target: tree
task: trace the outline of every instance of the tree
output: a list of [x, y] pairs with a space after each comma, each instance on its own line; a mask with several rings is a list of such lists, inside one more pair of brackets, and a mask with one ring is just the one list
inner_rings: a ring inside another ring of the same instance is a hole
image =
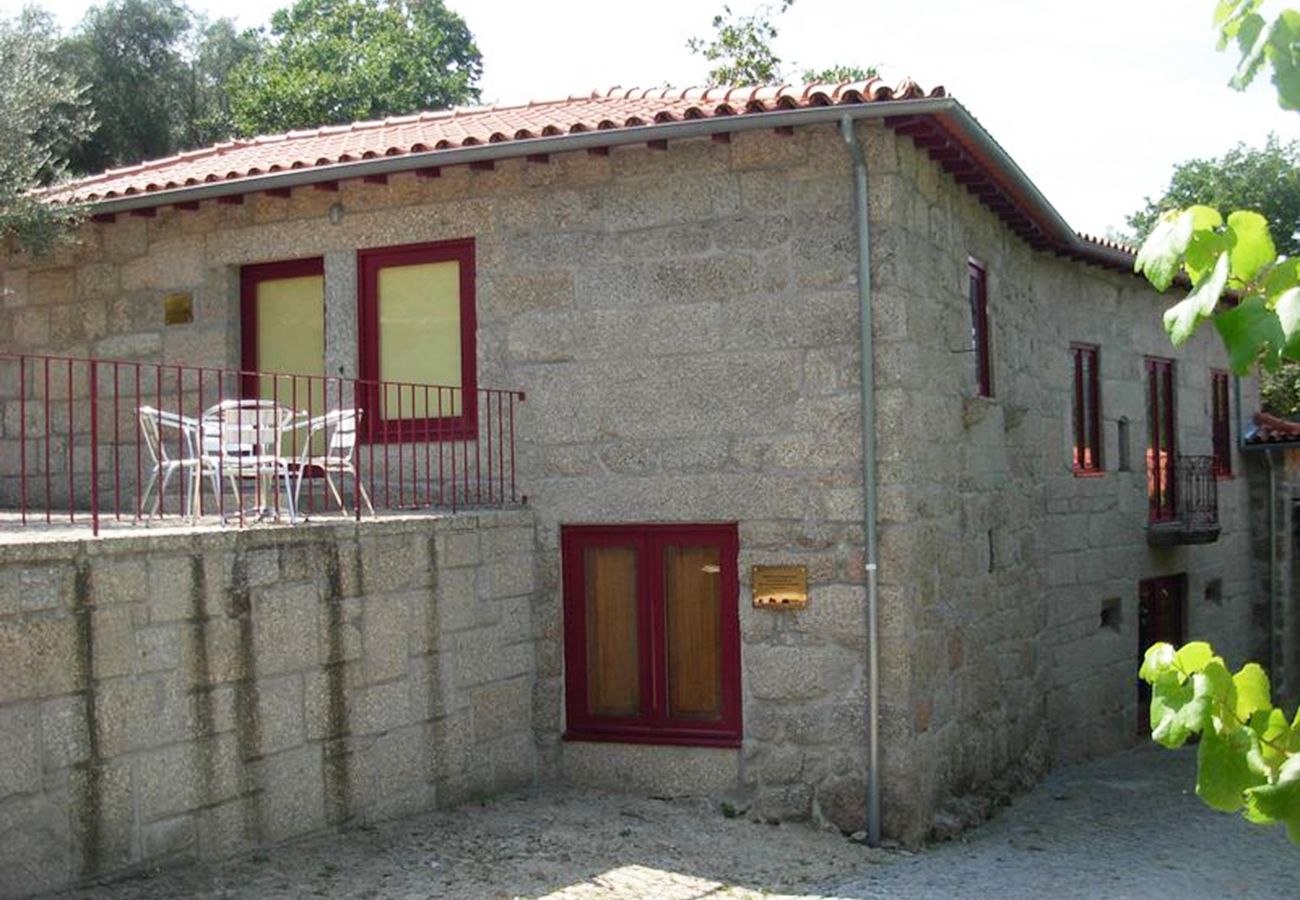
[[[688, 40], [686, 47], [713, 65], [707, 76], [708, 86], [754, 86], [780, 83], [783, 78], [781, 60], [771, 47], [778, 34], [772, 16], [785, 13], [793, 4], [795, 0], [782, 0], [780, 8], [774, 12], [771, 6], [761, 5], [748, 15], [736, 15], [728, 4], [711, 22], [715, 35], [708, 39], [697, 37]], [[864, 68], [856, 66], [836, 65], [820, 70], [808, 68], [803, 71], [803, 81], [811, 83], [834, 83], [865, 80], [877, 74], [875, 66]]]
[[271, 19], [271, 42], [265, 54], [238, 65], [229, 79], [230, 105], [234, 121], [244, 133], [280, 131], [441, 109], [478, 99], [477, 80], [481, 73], [481, 57], [466, 23], [439, 0], [299, 0], [293, 6], [276, 12]]
[[1271, 134], [1262, 148], [1253, 148], [1241, 143], [1219, 158], [1189, 160], [1177, 165], [1163, 195], [1157, 199], [1147, 198], [1145, 206], [1126, 218], [1140, 242], [1149, 235], [1163, 213], [1200, 204], [1220, 209], [1251, 209], [1263, 214], [1269, 222], [1280, 252], [1293, 256], [1300, 252], [1300, 141], [1281, 142]]
[[72, 36], [58, 48], [61, 61], [86, 88], [86, 95], [99, 123], [92, 140], [80, 140], [67, 150], [73, 172], [92, 173], [114, 166], [175, 153], [181, 113], [179, 88], [189, 83], [180, 47], [191, 23], [188, 9], [174, 0], [110, 0], [104, 5], [90, 9]]
[[220, 19], [211, 23], [199, 18], [193, 25], [186, 54], [188, 82], [183, 98], [183, 113], [178, 143], [182, 148], [207, 145], [229, 138], [237, 133], [227, 87], [232, 72], [244, 63], [255, 61], [265, 49], [261, 33], [251, 28], [240, 33], [230, 19]]
[[90, 131], [91, 116], [75, 80], [55, 63], [56, 34], [52, 19], [45, 13], [27, 9], [17, 19], [0, 21], [0, 70], [6, 74], [0, 81], [0, 239], [15, 238], [27, 251], [38, 254], [46, 251], [65, 234], [79, 211], [45, 204], [32, 189], [59, 180], [67, 168], [58, 151]]
[[87, 87], [87, 98], [100, 125], [92, 137], [67, 148], [72, 170], [84, 174], [152, 158], [158, 158], [230, 137], [235, 131], [226, 89], [230, 71], [261, 53], [261, 37], [256, 31], [239, 32], [228, 18], [209, 23], [176, 0], [109, 0], [105, 5], [91, 8], [71, 36], [61, 42], [57, 52], [64, 65]]
[[[1271, 134], [1262, 148], [1253, 148], [1240, 144], [1219, 159], [1194, 159], [1177, 165], [1163, 196], [1156, 200], [1147, 197], [1146, 206], [1128, 217], [1128, 223], [1140, 241], [1150, 234], [1164, 213], [1198, 204], [1219, 209], [1250, 209], [1261, 213], [1268, 221], [1279, 251], [1289, 256], [1300, 254], [1300, 142], [1281, 143]], [[1278, 371], [1261, 373], [1261, 394], [1264, 408], [1283, 417], [1300, 414], [1300, 365], [1281, 361]]]
[[[778, 81], [781, 61], [772, 50], [771, 42], [779, 35], [771, 19], [773, 12], [770, 6], [760, 6], [750, 15], [736, 16], [728, 5], [724, 5], [722, 13], [714, 16], [711, 26], [716, 33], [712, 39], [692, 38], [687, 42], [687, 48], [715, 66], [708, 71], [708, 85], [713, 86], [733, 85], [744, 86], [772, 84]], [[784, 13], [794, 0], [783, 0], [778, 13]]]
[[1160, 642], [1147, 649], [1139, 676], [1153, 687], [1150, 714], [1153, 740], [1167, 748], [1181, 747], [1192, 735], [1200, 735], [1196, 792], [1209, 807], [1224, 812], [1242, 812], [1246, 819], [1257, 824], [1285, 823], [1291, 841], [1300, 846], [1300, 711], [1293, 718], [1272, 705], [1268, 675], [1258, 664], [1248, 663], [1232, 674], [1207, 642], [1192, 642], [1178, 649]]
[[[1139, 250], [1135, 265], [1160, 292], [1165, 290], [1181, 275], [1192, 288], [1187, 297], [1164, 312], [1164, 325], [1175, 346], [1186, 342], [1202, 323], [1212, 321], [1227, 349], [1231, 366], [1239, 374], [1245, 374], [1257, 365], [1268, 372], [1276, 372], [1283, 361], [1300, 361], [1300, 257], [1279, 257], [1266, 217], [1255, 211], [1239, 210], [1225, 217], [1216, 208], [1196, 204], [1188, 209], [1163, 212]], [[1296, 68], [1300, 30], [1300, 10], [1283, 10], [1272, 24], [1267, 22], [1256, 12], [1262, 0], [1219, 0], [1214, 20], [1221, 33], [1220, 49], [1235, 39], [1242, 58], [1231, 85], [1242, 90], [1265, 65], [1271, 66], [1279, 100], [1284, 107], [1300, 110], [1300, 69]], [[1230, 296], [1232, 303], [1220, 302]]]

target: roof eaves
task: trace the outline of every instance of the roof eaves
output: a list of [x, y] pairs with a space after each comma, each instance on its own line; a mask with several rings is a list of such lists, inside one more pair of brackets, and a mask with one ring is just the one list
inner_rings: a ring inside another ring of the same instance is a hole
[[105, 215], [178, 203], [306, 185], [345, 178], [394, 173], [430, 167], [447, 166], [544, 154], [685, 138], [725, 132], [735, 132], [839, 121], [843, 118], [874, 119], [903, 114], [919, 115], [936, 114], [952, 109], [957, 102], [947, 96], [837, 104], [677, 120], [486, 143], [321, 165], [145, 192], [82, 202], [93, 215]]

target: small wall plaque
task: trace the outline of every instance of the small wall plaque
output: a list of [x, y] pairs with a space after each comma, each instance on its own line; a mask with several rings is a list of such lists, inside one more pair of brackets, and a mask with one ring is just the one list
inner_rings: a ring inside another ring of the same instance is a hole
[[807, 568], [803, 565], [765, 566], [752, 566], [752, 581], [753, 605], [757, 608], [784, 608], [797, 609], [806, 607], [808, 601], [807, 592]]
[[164, 321], [166, 325], [188, 324], [193, 322], [192, 294], [186, 292], [166, 294], [163, 299], [164, 313]]

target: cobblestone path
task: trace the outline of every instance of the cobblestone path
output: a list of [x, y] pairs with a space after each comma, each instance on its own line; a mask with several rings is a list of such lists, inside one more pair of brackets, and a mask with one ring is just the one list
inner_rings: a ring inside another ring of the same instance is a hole
[[1300, 882], [1300, 850], [1290, 846], [1280, 828], [1261, 829], [1205, 809], [1191, 792], [1194, 754], [1142, 750], [1061, 770], [966, 838], [914, 853], [872, 850], [803, 825], [770, 825], [725, 818], [703, 803], [670, 802], [571, 789], [546, 789], [295, 843], [220, 864], [146, 875], [88, 887], [72, 895], [82, 900], [181, 900], [203, 898], [584, 898], [665, 898], [669, 900], [762, 897], [902, 898], [909, 900], [972, 898], [1074, 900], [1268, 898], [1293, 897]]

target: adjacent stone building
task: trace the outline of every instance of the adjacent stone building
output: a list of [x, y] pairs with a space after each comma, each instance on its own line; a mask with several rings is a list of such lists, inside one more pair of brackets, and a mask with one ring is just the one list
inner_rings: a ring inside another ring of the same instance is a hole
[[[505, 734], [500, 778], [462, 779], [431, 760], [429, 781], [495, 786], [555, 778], [662, 793], [725, 796], [760, 819], [816, 817], [851, 832], [864, 827], [873, 748], [885, 833], [912, 842], [979, 818], [991, 803], [1061, 761], [1114, 750], [1136, 740], [1141, 712], [1135, 669], [1143, 641], [1205, 636], [1234, 663], [1269, 653], [1267, 598], [1274, 576], [1249, 499], [1264, 489], [1264, 468], [1237, 451], [1240, 416], [1258, 402], [1254, 384], [1230, 379], [1220, 344], [1208, 333], [1175, 350], [1159, 325], [1164, 300], [1133, 274], [1127, 250], [1075, 235], [985, 131], [944, 91], [866, 84], [773, 89], [620, 92], [514, 108], [462, 110], [233, 143], [84, 180], [66, 191], [94, 213], [75, 246], [38, 260], [10, 249], [2, 268], [1, 351], [276, 369], [248, 347], [249, 282], [317, 276], [320, 370], [347, 376], [366, 369], [367, 335], [385, 333], [384, 267], [458, 266], [444, 311], [459, 327], [450, 343], [472, 351], [441, 377], [525, 390], [518, 423], [520, 488], [531, 511], [529, 544], [494, 563], [486, 537], [477, 591], [488, 598], [528, 597], [507, 610], [532, 644], [528, 664], [492, 676], [529, 683], [501, 714], [532, 722], [526, 761], [508, 723], [481, 740]], [[757, 606], [754, 567], [803, 566], [807, 606]], [[192, 321], [165, 326], [161, 300], [177, 292], [192, 297]], [[0, 781], [0, 813], [28, 799], [21, 779]], [[38, 695], [0, 688], [0, 716]], [[21, 612], [0, 601], [0, 628], [21, 629]], [[862, 304], [873, 314], [864, 387]], [[1218, 496], [1193, 510], [1186, 484]], [[493, 708], [475, 699], [475, 729]], [[460, 796], [427, 791], [426, 806]], [[428, 604], [452, 602], [428, 586]]]

